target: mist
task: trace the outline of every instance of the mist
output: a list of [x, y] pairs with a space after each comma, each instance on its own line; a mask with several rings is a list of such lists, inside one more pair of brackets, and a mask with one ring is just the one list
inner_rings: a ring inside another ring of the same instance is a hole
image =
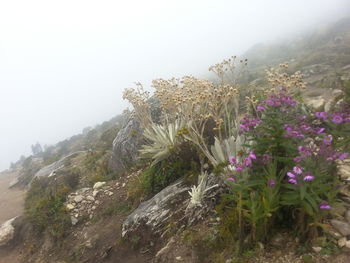
[[151, 0], [147, 1], [20, 1], [15, 0], [0, 2], [0, 117], [1, 125], [0, 148], [0, 170], [5, 169], [22, 154], [29, 155], [31, 145], [37, 142], [50, 145], [80, 132], [84, 127], [91, 126], [109, 119], [123, 111], [129, 105], [121, 99], [123, 89], [132, 86], [137, 80], [148, 86], [152, 79], [160, 77], [165, 78], [190, 74], [200, 76], [206, 75], [208, 66], [232, 55], [239, 55], [256, 43], [271, 41], [288, 37], [313, 28], [339, 19], [350, 14], [350, 4], [348, 0], [292, 0], [280, 1], [276, 0], [186, 1], [182, 0], [172, 1]]

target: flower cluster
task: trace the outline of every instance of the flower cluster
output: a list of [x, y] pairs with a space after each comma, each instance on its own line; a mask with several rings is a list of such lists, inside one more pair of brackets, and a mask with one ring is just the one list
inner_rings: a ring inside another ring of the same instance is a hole
[[258, 159], [257, 158], [254, 152], [249, 152], [248, 156], [247, 156], [240, 161], [242, 162], [240, 162], [234, 157], [230, 157], [228, 161], [229, 161], [229, 169], [231, 173], [228, 176], [228, 180], [233, 182], [237, 181], [236, 180], [234, 172], [238, 172], [239, 173], [248, 168], [252, 167], [253, 161], [254, 160]]
[[345, 123], [350, 122], [350, 111], [349, 111], [343, 110], [345, 111], [339, 111], [332, 113], [329, 114], [325, 112], [317, 112], [315, 113], [315, 117], [322, 120], [329, 120], [334, 123], [337, 124]]
[[240, 132], [246, 132], [250, 130], [255, 128], [256, 126], [262, 122], [262, 121], [255, 118], [250, 118], [247, 116], [246, 116], [241, 120], [240, 127]]
[[300, 180], [308, 182], [308, 181], [312, 181], [316, 178], [315, 177], [312, 173], [308, 172], [304, 172], [304, 168], [300, 166], [294, 166], [292, 171], [287, 172], [288, 182], [292, 184], [297, 185]]

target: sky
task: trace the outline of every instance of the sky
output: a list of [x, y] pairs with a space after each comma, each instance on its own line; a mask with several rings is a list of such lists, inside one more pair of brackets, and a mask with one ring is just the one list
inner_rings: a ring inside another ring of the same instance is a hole
[[133, 87], [135, 82], [141, 82], [148, 86], [152, 79], [176, 77], [190, 74], [199, 76], [207, 73], [208, 67], [232, 55], [239, 55], [254, 44], [273, 40], [291, 35], [329, 21], [335, 21], [344, 16], [350, 14], [350, 0], [344, 0], [188, 0], [130, 0], [126, 1], [52, 0], [0, 0], [0, 170], [8, 168], [11, 161], [15, 161], [23, 154], [29, 156], [31, 145], [37, 142], [49, 145], [70, 137], [81, 132], [83, 128], [97, 124], [109, 119], [122, 112], [128, 105], [122, 98], [122, 91], [126, 88]]

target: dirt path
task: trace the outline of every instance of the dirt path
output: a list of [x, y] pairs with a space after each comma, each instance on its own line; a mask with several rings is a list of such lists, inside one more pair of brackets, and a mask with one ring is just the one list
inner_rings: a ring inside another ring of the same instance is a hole
[[8, 187], [11, 181], [14, 179], [15, 173], [7, 172], [1, 172], [0, 175], [0, 224], [1, 224], [10, 219], [16, 216], [21, 215], [23, 211], [24, 197], [25, 191], [17, 189], [9, 189]]

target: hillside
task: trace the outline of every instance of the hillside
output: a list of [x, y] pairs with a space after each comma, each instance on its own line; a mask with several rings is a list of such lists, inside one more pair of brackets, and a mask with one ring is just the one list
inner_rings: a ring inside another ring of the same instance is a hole
[[[350, 190], [347, 183], [350, 177], [350, 17], [330, 26], [282, 43], [255, 45], [242, 56], [248, 59], [245, 77], [232, 87], [223, 82], [214, 83], [190, 77], [153, 81], [154, 94], [152, 98], [139, 86], [125, 91], [124, 96], [134, 107], [133, 114], [119, 116], [54, 145], [38, 149], [33, 155], [15, 162], [10, 169], [0, 175], [6, 184], [11, 181], [11, 190], [3, 187], [0, 197], [1, 222], [20, 215], [0, 230], [0, 262], [180, 262], [328, 262], [350, 262]], [[237, 66], [235, 60], [226, 60], [211, 69], [224, 81], [229, 71]], [[22, 192], [26, 191], [23, 215], [21, 211]], [[5, 215], [4, 203], [15, 208]], [[274, 67], [266, 74], [264, 70]]]

